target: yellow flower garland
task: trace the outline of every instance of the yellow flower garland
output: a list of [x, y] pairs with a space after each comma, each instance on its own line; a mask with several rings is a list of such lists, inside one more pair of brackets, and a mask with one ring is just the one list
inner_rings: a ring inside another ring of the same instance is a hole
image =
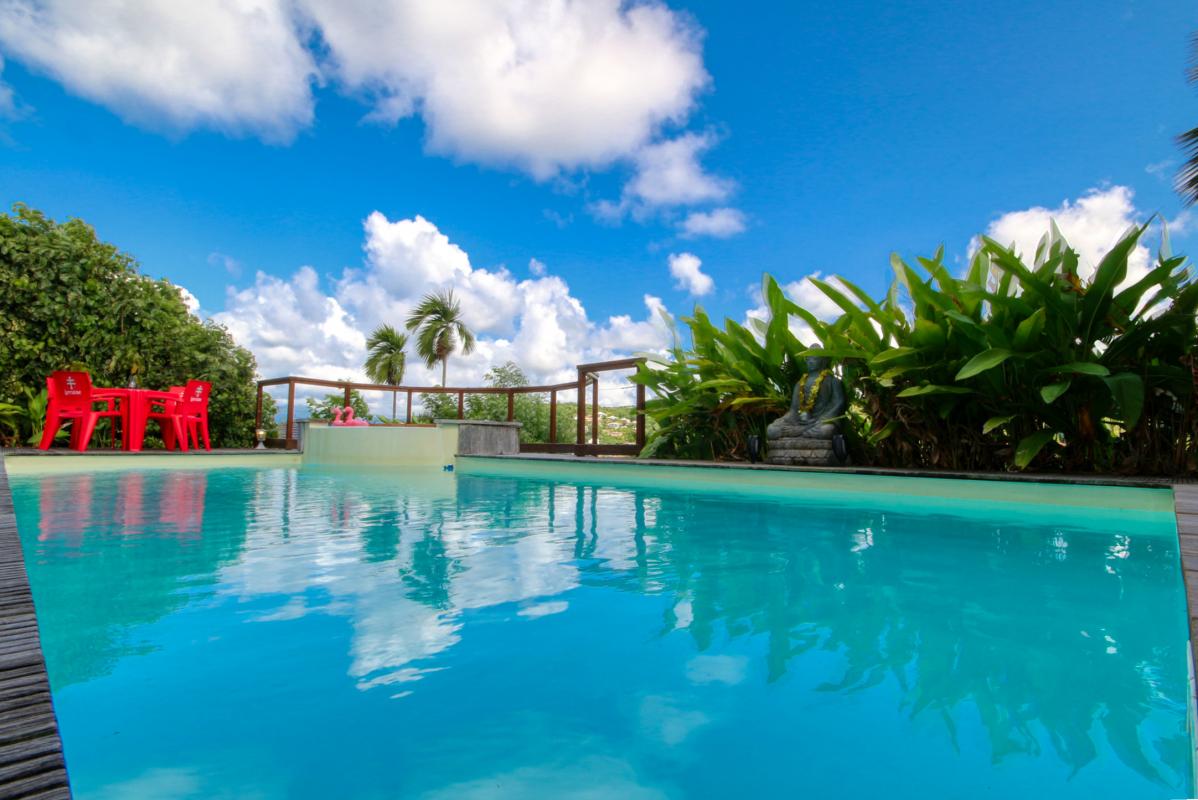
[[799, 410], [802, 413], [809, 413], [813, 410], [821, 388], [824, 381], [831, 373], [831, 369], [824, 369], [819, 372], [813, 385], [808, 392], [805, 381], [801, 384]]

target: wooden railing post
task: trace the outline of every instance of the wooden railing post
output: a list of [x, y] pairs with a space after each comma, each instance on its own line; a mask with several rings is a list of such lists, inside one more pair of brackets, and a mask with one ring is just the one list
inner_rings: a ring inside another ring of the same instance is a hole
[[592, 444], [598, 444], [599, 428], [599, 384], [598, 375], [594, 375], [592, 389], [593, 389], [592, 416]]
[[347, 385], [344, 390], [344, 406], [347, 407], [351, 406], [351, 387]]
[[553, 390], [550, 394], [550, 407], [549, 430], [549, 443], [556, 443], [557, 435], [557, 391]]
[[515, 390], [508, 390], [507, 417], [507, 421], [512, 422], [514, 419], [514, 402]]
[[637, 383], [636, 392], [636, 444], [639, 449], [643, 449], [646, 442], [646, 419], [645, 415], [646, 399], [646, 388], [644, 384]]
[[407, 409], [406, 418], [407, 424], [412, 424], [412, 398], [413, 394], [410, 389], [407, 393]]
[[577, 433], [575, 454], [580, 456], [584, 454], [585, 436], [586, 383], [586, 372], [580, 368], [578, 372], [577, 391], [578, 396], [577, 405]]
[[295, 449], [293, 436], [295, 393], [295, 380], [288, 380], [288, 406], [287, 413], [286, 430], [284, 434], [284, 449]]
[[262, 428], [263, 393], [263, 386], [259, 382], [257, 389], [256, 413], [255, 422], [255, 440], [256, 438], [256, 431]]
[[457, 417], [459, 420], [464, 419], [464, 392], [458, 391], [458, 404]]

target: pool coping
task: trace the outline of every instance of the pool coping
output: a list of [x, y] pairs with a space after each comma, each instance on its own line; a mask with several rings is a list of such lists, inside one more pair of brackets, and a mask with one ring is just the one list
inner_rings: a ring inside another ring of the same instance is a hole
[[70, 800], [71, 791], [48, 678], [42, 652], [35, 610], [16, 524], [15, 513], [3, 457], [0, 452], [0, 796], [13, 799]]
[[44, 451], [30, 448], [0, 448], [0, 459], [8, 459], [6, 468], [10, 475], [45, 474], [127, 469], [150, 470], [173, 469], [212, 469], [225, 467], [299, 466], [303, 454], [296, 450], [241, 448], [202, 450], [192, 450], [185, 453], [157, 449], [134, 452], [104, 449], [98, 450], [76, 451], [64, 448], [55, 448]]
[[1097, 474], [999, 472], [855, 466], [791, 466], [731, 461], [672, 459], [660, 459], [619, 456], [580, 456], [558, 453], [519, 453], [521, 454], [479, 455], [471, 454], [469, 458], [557, 462], [581, 464], [632, 464], [648, 466], [689, 467], [704, 469], [749, 470], [772, 472], [822, 473], [961, 480], [1131, 487], [1146, 488], [1166, 488], [1181, 484], [1174, 479], [1150, 476], [1128, 476]]
[[[1195, 666], [1198, 662], [1198, 484], [1173, 484], [1175, 514], [1181, 559], [1182, 571], [1186, 594], [1191, 649], [1190, 656], [1191, 701], [1198, 703], [1198, 683], [1193, 683]], [[1198, 775], [1198, 751], [1195, 755], [1195, 770]], [[1193, 738], [1198, 739], [1198, 729], [1192, 732]], [[1198, 723], [1198, 720], [1191, 719], [1192, 724]]]
[[211, 450], [193, 449], [183, 452], [158, 449], [147, 449], [139, 451], [131, 451], [115, 449], [91, 449], [80, 451], [67, 448], [57, 447], [44, 450], [37, 448], [0, 448], [0, 457], [7, 456], [25, 457], [30, 456], [45, 457], [92, 458], [121, 457], [138, 458], [156, 458], [167, 457], [172, 459], [229, 456], [233, 455], [240, 456], [253, 455], [262, 456], [277, 455], [281, 453], [294, 453], [298, 451], [287, 451], [277, 448], [215, 448]]

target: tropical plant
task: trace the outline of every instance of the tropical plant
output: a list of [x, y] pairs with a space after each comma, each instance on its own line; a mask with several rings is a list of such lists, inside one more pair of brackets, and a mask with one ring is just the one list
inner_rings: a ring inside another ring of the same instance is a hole
[[0, 401], [0, 444], [6, 445], [16, 443], [20, 434], [25, 415], [24, 409], [15, 404]]
[[[712, 439], [712, 456], [739, 456], [735, 441], [720, 437], [715, 423], [732, 408], [765, 408], [763, 388], [739, 376], [768, 375], [800, 355], [826, 355], [837, 361], [851, 398], [845, 426], [855, 455], [861, 462], [890, 466], [977, 469], [1027, 468], [1172, 473], [1192, 470], [1198, 434], [1195, 363], [1197, 290], [1184, 258], [1171, 255], [1166, 232], [1156, 264], [1140, 275], [1129, 275], [1129, 261], [1146, 230], [1137, 226], [1114, 245], [1087, 279], [1079, 270], [1079, 257], [1054, 226], [1042, 240], [1029, 266], [1011, 248], [984, 237], [964, 276], [955, 277], [945, 265], [942, 249], [931, 259], [918, 259], [918, 271], [894, 255], [895, 283], [880, 302], [846, 280], [810, 280], [844, 312], [826, 322], [784, 297], [768, 275], [763, 289], [771, 310], [770, 322], [757, 326], [765, 344], [751, 349], [738, 334], [739, 352], [718, 349], [712, 326], [701, 318], [690, 322], [694, 344], [658, 371], [642, 370], [637, 378], [664, 396], [650, 405], [663, 424], [647, 451], [686, 450], [687, 430]], [[814, 347], [787, 354], [779, 332], [795, 317], [811, 329]]]
[[417, 353], [431, 369], [440, 361], [442, 368], [442, 387], [447, 385], [447, 364], [449, 356], [458, 349], [464, 355], [471, 354], [475, 345], [475, 337], [464, 323], [459, 301], [455, 297], [452, 290], [426, 295], [412, 312], [406, 324], [407, 329], [415, 332]]
[[693, 458], [744, 457], [749, 435], [764, 436], [766, 424], [788, 408], [791, 387], [802, 378], [805, 368], [800, 355], [806, 348], [789, 327], [790, 315], [803, 312], [783, 294], [776, 281], [767, 276], [763, 286], [763, 298], [770, 313], [768, 320], [752, 319], [753, 330], [727, 319], [722, 330], [716, 327], [701, 307], [696, 307], [692, 316], [683, 319], [690, 332], [691, 348], [683, 348], [675, 331], [674, 344], [666, 357], [650, 355], [632, 379], [650, 389], [651, 398], [646, 402], [646, 414], [657, 423], [642, 455]]
[[[398, 386], [403, 382], [406, 360], [407, 335], [396, 331], [392, 326], [384, 324], [376, 328], [372, 333], [367, 342], [368, 353], [364, 368], [369, 379], [374, 383]], [[393, 405], [391, 418], [397, 417], [397, 393], [392, 392]]]
[[[135, 375], [139, 385], [164, 388], [194, 378], [211, 381], [210, 431], [215, 446], [245, 446], [252, 443], [256, 401], [255, 362], [250, 352], [238, 346], [223, 327], [190, 314], [177, 286], [139, 274], [135, 260], [112, 245], [100, 241], [92, 228], [76, 218], [60, 224], [21, 204], [15, 204], [11, 214], [0, 214], [0, 402], [27, 408], [29, 396], [43, 390], [47, 374], [74, 365], [88, 370], [97, 385], [124, 386]], [[32, 435], [35, 422], [27, 414], [19, 419], [17, 436], [24, 443]], [[272, 399], [264, 397], [263, 416], [272, 420], [275, 409]]]
[[[1187, 205], [1192, 205], [1198, 201], [1198, 126], [1178, 136], [1178, 142], [1185, 154], [1186, 160], [1178, 174], [1176, 183], [1178, 191]], [[1198, 34], [1194, 34], [1192, 38], [1192, 46], [1193, 58], [1187, 75], [1190, 82], [1198, 85]]]

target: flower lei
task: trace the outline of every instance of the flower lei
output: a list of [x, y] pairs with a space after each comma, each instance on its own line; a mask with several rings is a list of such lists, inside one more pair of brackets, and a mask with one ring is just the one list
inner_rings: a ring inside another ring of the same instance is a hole
[[831, 373], [831, 369], [824, 369], [819, 372], [809, 392], [807, 389], [805, 380], [801, 385], [800, 394], [799, 411], [802, 413], [809, 413], [813, 411], [817, 399], [823, 382]]

